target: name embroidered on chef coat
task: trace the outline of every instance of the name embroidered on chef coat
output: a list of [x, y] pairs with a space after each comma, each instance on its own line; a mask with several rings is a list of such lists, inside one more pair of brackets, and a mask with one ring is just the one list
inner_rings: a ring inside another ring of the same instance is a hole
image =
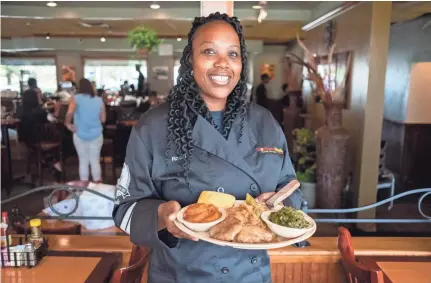
[[186, 154], [181, 155], [183, 156], [175, 156], [171, 157], [171, 161], [174, 162], [178, 162], [176, 161], [182, 160], [186, 158]]
[[284, 155], [284, 151], [282, 149], [275, 147], [260, 147], [256, 148], [258, 152], [263, 153], [271, 153], [280, 155]]

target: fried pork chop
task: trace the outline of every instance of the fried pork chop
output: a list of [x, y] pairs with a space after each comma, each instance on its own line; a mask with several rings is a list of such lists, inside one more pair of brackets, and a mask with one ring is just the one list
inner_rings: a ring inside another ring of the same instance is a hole
[[252, 243], [271, 242], [273, 238], [273, 234], [269, 231], [267, 229], [265, 225], [254, 213], [252, 207], [244, 204], [241, 204], [230, 209], [227, 213], [227, 217], [221, 222], [210, 229], [209, 233], [212, 238], [224, 241], [247, 243]]

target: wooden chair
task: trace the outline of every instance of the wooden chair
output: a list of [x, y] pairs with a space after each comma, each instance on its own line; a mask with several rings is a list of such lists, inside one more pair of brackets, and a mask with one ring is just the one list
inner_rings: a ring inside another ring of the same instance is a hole
[[145, 247], [141, 247], [134, 245], [132, 249], [131, 257], [130, 258], [128, 267], [121, 268], [116, 270], [113, 275], [113, 279], [112, 279], [111, 283], [141, 283], [142, 277], [144, 273], [145, 269], [147, 265], [150, 253], [150, 249]]
[[[38, 132], [41, 136], [42, 140], [40, 143], [32, 145], [32, 146], [27, 145], [27, 174], [31, 176], [31, 166], [34, 162], [38, 170], [36, 175], [38, 180], [37, 186], [42, 186], [44, 182], [43, 171], [43, 165], [42, 163], [43, 157], [49, 154], [56, 156], [60, 162], [62, 168], [63, 168], [61, 176], [60, 181], [64, 182], [65, 178], [65, 174], [63, 158], [62, 153], [62, 144], [61, 142], [63, 130], [62, 129], [62, 124], [56, 123], [48, 123], [38, 127]], [[18, 128], [18, 136], [19, 140], [22, 140], [22, 132]]]
[[357, 261], [354, 254], [354, 249], [352, 243], [351, 234], [347, 229], [343, 227], [338, 227], [338, 248], [341, 254], [341, 260], [348, 277], [350, 283], [384, 283], [383, 273], [381, 270], [368, 267]]

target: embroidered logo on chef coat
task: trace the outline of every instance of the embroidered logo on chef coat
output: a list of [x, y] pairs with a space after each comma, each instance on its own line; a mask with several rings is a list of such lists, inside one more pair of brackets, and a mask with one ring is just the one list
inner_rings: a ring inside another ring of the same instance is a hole
[[116, 195], [116, 199], [119, 199], [121, 196], [123, 200], [124, 199], [130, 196], [129, 189], [130, 182], [131, 176], [130, 178], [130, 173], [128, 165], [124, 163], [122, 170], [121, 175], [117, 183], [116, 190], [117, 188]]
[[263, 153], [272, 153], [280, 155], [284, 155], [284, 151], [282, 149], [275, 147], [260, 147], [256, 148], [258, 152]]

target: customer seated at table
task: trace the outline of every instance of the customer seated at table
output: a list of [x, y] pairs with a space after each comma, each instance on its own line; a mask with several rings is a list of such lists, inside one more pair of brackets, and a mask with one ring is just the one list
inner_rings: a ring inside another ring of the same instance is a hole
[[[22, 106], [20, 118], [21, 120], [20, 126], [18, 129], [21, 141], [25, 143], [27, 147], [33, 149], [42, 141], [43, 135], [42, 126], [47, 123], [56, 121], [60, 111], [60, 104], [54, 101], [49, 103], [52, 107], [50, 111], [43, 107], [42, 94], [37, 85], [37, 80], [31, 77], [28, 81], [29, 89], [22, 94]], [[62, 169], [59, 161], [53, 157], [49, 157], [42, 161], [43, 164], [48, 164], [54, 171], [55, 176], [59, 179]]]
[[[89, 165], [91, 168], [92, 181], [96, 182], [101, 182], [101, 177], [100, 154], [103, 143], [103, 129], [102, 125], [106, 119], [106, 113], [105, 106], [101, 98], [96, 96], [94, 88], [90, 81], [84, 78], [79, 81], [79, 88], [77, 93], [70, 101], [68, 110], [65, 121], [65, 125], [70, 131], [74, 133], [73, 138], [74, 143], [79, 159], [79, 172], [80, 180], [85, 181], [89, 181]], [[73, 116], [73, 125], [72, 123]]]

